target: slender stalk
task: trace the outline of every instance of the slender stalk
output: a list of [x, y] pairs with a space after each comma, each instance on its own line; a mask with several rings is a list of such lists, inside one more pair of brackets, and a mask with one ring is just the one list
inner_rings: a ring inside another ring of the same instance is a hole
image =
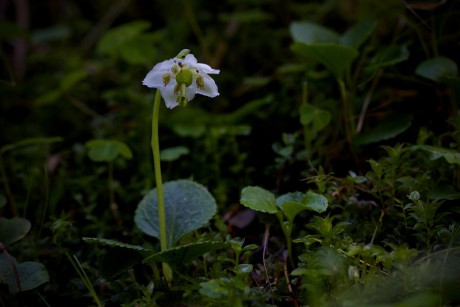
[[343, 105], [343, 119], [345, 128], [346, 138], [349, 144], [351, 144], [352, 137], [355, 130], [353, 119], [352, 120], [351, 107], [349, 101], [349, 99], [344, 81], [341, 78], [337, 79], [339, 85], [341, 97]]
[[79, 277], [87, 289], [90, 293], [94, 301], [98, 307], [102, 307], [103, 305], [99, 299], [99, 298], [90, 280], [85, 271], [78, 260], [78, 259], [74, 254], [73, 259], [70, 255], [66, 250], [65, 254], [71, 264], [79, 276]]
[[[158, 211], [158, 216], [160, 232], [160, 243], [161, 251], [168, 250], [167, 241], [166, 222], [164, 200], [162, 183], [161, 168], [160, 160], [159, 137], [158, 129], [159, 115], [159, 109], [161, 101], [161, 94], [158, 89], [155, 96], [154, 106], [153, 108], [152, 127], [151, 146], [153, 155], [155, 176], [156, 186], [157, 191]], [[165, 263], [163, 263], [163, 273], [165, 277], [168, 282], [172, 280], [172, 272], [169, 266]]]

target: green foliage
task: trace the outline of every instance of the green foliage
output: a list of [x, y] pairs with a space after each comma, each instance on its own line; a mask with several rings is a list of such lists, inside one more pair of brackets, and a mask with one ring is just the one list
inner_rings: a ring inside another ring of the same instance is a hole
[[151, 64], [152, 59], [155, 55], [156, 51], [154, 44], [158, 39], [156, 36], [145, 32], [150, 28], [150, 23], [146, 21], [134, 21], [111, 29], [105, 33], [98, 43], [97, 47], [97, 51], [103, 55], [107, 55], [115, 59], [120, 59], [130, 64]]
[[222, 242], [198, 242], [194, 243], [178, 246], [159, 253], [156, 253], [144, 259], [144, 262], [149, 263], [161, 262], [165, 262], [169, 264], [174, 268], [178, 270], [182, 268], [186, 264], [195, 259], [205, 254], [215, 250], [226, 246], [226, 244]]
[[[174, 247], [176, 242], [183, 236], [188, 233], [204, 226], [212, 218], [216, 211], [216, 203], [212, 195], [208, 192], [206, 188], [195, 182], [187, 180], [178, 180], [176, 181], [168, 182], [163, 185], [163, 189], [165, 202], [166, 222], [168, 233], [168, 247]], [[157, 193], [155, 188], [147, 194], [139, 204], [135, 216], [135, 221], [137, 226], [145, 233], [154, 237], [159, 238]]]
[[[458, 74], [459, 1], [436, 1], [262, 1], [71, 1], [64, 6], [55, 1], [6, 3], [0, 27], [1, 53], [0, 94], [0, 300], [4, 306], [62, 306], [71, 303], [80, 306], [459, 306], [459, 279], [460, 119], [458, 112], [460, 81]], [[152, 162], [150, 130], [154, 92], [142, 86], [143, 76], [156, 64], [172, 57], [187, 47], [201, 62], [221, 71], [215, 78], [220, 95], [212, 100], [197, 95], [192, 106], [170, 110], [160, 105], [159, 134], [169, 236], [167, 250], [160, 251], [156, 185]], [[172, 268], [172, 280], [166, 280], [161, 262]]]
[[86, 143], [86, 147], [88, 148], [88, 155], [91, 160], [95, 162], [111, 162], [119, 156], [121, 156], [127, 159], [132, 159], [132, 153], [129, 147], [124, 143], [119, 141], [111, 140], [91, 140]]
[[25, 219], [21, 218], [16, 218], [8, 219], [1, 217], [0, 220], [0, 242], [5, 246], [15, 242], [23, 238], [31, 229], [31, 225], [29, 221]]
[[456, 63], [452, 60], [448, 58], [444, 57], [437, 57], [423, 62], [417, 67], [415, 73], [418, 75], [437, 82], [442, 81], [446, 77], [454, 77], [458, 75], [458, 67]]
[[16, 294], [20, 292], [34, 289], [49, 281], [49, 276], [45, 267], [42, 263], [29, 261], [18, 263], [9, 253], [6, 247], [24, 238], [31, 228], [31, 224], [27, 219], [19, 218], [5, 219], [7, 218], [0, 217], [0, 283], [8, 285], [9, 294]]

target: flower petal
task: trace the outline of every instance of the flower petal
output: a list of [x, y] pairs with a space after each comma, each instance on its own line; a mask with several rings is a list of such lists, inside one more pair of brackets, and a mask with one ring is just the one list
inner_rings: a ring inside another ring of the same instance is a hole
[[194, 80], [193, 87], [196, 88], [196, 93], [202, 95], [210, 97], [215, 97], [219, 95], [218, 88], [215, 82], [211, 77], [206, 74], [201, 74], [199, 75], [203, 78], [204, 84], [204, 88], [202, 89], [199, 88], [196, 83], [196, 79]]
[[189, 54], [184, 58], [183, 62], [188, 65], [187, 66], [191, 67], [195, 67], [197, 63], [197, 60], [193, 54]]
[[185, 57], [184, 62], [187, 66], [191, 68], [195, 68], [199, 70], [199, 73], [206, 73], [213, 74], [217, 74], [221, 71], [214, 69], [212, 69], [209, 65], [201, 63], [197, 63], [197, 60], [193, 54], [190, 54]]
[[197, 63], [195, 66], [199, 71], [199, 73], [212, 74], [219, 74], [220, 72], [220, 70], [214, 69], [212, 69], [209, 65], [201, 63]]
[[168, 59], [170, 60], [166, 60], [155, 65], [152, 70], [156, 70], [161, 71], [167, 72], [165, 71], [171, 72], [171, 66], [172, 68], [175, 64], [175, 60], [173, 59]]
[[196, 89], [195, 86], [190, 86], [186, 88], [186, 95], [188, 99], [189, 102], [194, 98], [197, 91], [197, 87]]
[[173, 81], [175, 77], [173, 73], [157, 70], [152, 69], [147, 75], [143, 81], [142, 80], [142, 84], [148, 87], [153, 88], [161, 88], [165, 87], [164, 81], [163, 80], [163, 76], [168, 73]]
[[174, 82], [176, 81], [172, 82], [165, 87], [160, 88], [160, 91], [167, 107], [167, 108], [172, 109], [180, 104], [176, 101], [177, 97], [178, 96], [174, 94], [174, 89], [176, 82]]

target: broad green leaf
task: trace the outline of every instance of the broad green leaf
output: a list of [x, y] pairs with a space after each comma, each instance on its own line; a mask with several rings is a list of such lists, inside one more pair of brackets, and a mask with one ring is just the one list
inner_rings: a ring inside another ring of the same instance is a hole
[[309, 45], [299, 42], [291, 44], [291, 50], [296, 53], [311, 59], [320, 63], [327, 67], [337, 78], [342, 79], [344, 78], [345, 73], [349, 72], [353, 61], [358, 55], [358, 51], [355, 49], [348, 46], [330, 43], [318, 43]]
[[371, 35], [375, 28], [377, 23], [374, 21], [369, 20], [365, 20], [356, 24], [346, 31], [340, 38], [341, 44], [349, 46], [353, 48], [357, 49], [365, 42], [367, 38]]
[[295, 22], [291, 23], [290, 28], [290, 32], [295, 42], [299, 42], [310, 45], [310, 44], [325, 43], [339, 43], [339, 35], [332, 30], [317, 24], [307, 21], [302, 21], [300, 22]]
[[430, 199], [439, 200], [453, 200], [460, 199], [460, 192], [456, 191], [453, 187], [449, 185], [450, 186], [441, 186], [435, 187], [431, 190], [429, 191], [428, 196]]
[[152, 255], [144, 259], [144, 263], [152, 264], [158, 262], [165, 262], [169, 264], [174, 268], [177, 269], [194, 259], [195, 259], [207, 253], [226, 246], [227, 244], [223, 242], [219, 241], [213, 241], [209, 242], [198, 242], [180, 246], [161, 252]]
[[328, 202], [327, 198], [322, 195], [316, 193], [311, 191], [308, 191], [301, 201], [301, 204], [305, 206], [309, 209], [316, 212], [320, 213], [325, 212], [328, 206]]
[[311, 124], [315, 132], [319, 132], [329, 125], [331, 119], [331, 115], [329, 111], [324, 110], [317, 108], [312, 105], [307, 103], [303, 103], [300, 108], [300, 120], [301, 124], [305, 126]]
[[[167, 234], [167, 245], [170, 249], [184, 235], [203, 226], [212, 218], [216, 211], [216, 203], [214, 198], [205, 187], [195, 182], [188, 180], [178, 180], [165, 183], [163, 189], [165, 207]], [[152, 189], [142, 200], [139, 204], [135, 214], [135, 224], [145, 233], [154, 237], [159, 238], [159, 229], [158, 210], [157, 193], [156, 189]]]
[[30, 231], [31, 227], [31, 223], [27, 219], [16, 217], [9, 219], [0, 216], [0, 242], [5, 246], [15, 242], [21, 239]]
[[255, 186], [249, 186], [242, 189], [241, 194], [240, 201], [243, 205], [256, 211], [264, 212], [273, 214], [278, 212], [278, 210], [274, 194], [262, 188]]
[[445, 77], [454, 77], [458, 75], [458, 67], [456, 63], [452, 60], [448, 58], [444, 57], [435, 57], [437, 58], [430, 59], [423, 62], [418, 65], [415, 72], [418, 75], [424, 77], [433, 81], [440, 82]]
[[91, 160], [97, 162], [110, 162], [114, 160], [120, 155], [128, 159], [132, 158], [132, 153], [129, 147], [124, 143], [119, 141], [113, 140], [91, 140], [85, 144], [88, 149], [88, 155]]
[[391, 66], [395, 65], [408, 59], [410, 54], [407, 45], [403, 45], [399, 46], [395, 45], [396, 46], [390, 46], [381, 50], [379, 50], [372, 62], [367, 66], [364, 69], [365, 72], [373, 72], [380, 68]]
[[99, 42], [97, 46], [97, 51], [101, 53], [110, 55], [114, 55], [119, 51], [121, 46], [134, 38], [139, 35], [150, 27], [150, 23], [146, 21], [141, 20], [128, 23], [122, 25], [111, 29], [106, 32], [103, 36]]
[[190, 153], [190, 150], [186, 147], [182, 146], [179, 146], [175, 147], [167, 148], [161, 151], [160, 156], [162, 161], [167, 161], [169, 162], [174, 161], [180, 158], [181, 156], [186, 155]]
[[301, 212], [310, 209], [310, 208], [299, 202], [289, 201], [283, 203], [281, 208], [286, 217], [291, 223], [293, 222], [295, 217]]
[[423, 145], [412, 146], [413, 149], [420, 149], [425, 151], [431, 154], [431, 159], [434, 160], [441, 158], [441, 157], [445, 159], [449, 164], [453, 164], [460, 165], [460, 153], [455, 150], [447, 148], [433, 146]]
[[151, 41], [148, 36], [142, 35], [134, 38], [126, 42], [120, 46], [120, 55], [127, 63], [132, 64], [147, 64], [145, 65], [151, 64], [152, 60], [155, 50]]
[[[26, 262], [22, 263], [15, 263], [17, 271], [21, 286], [21, 291], [27, 291], [36, 288], [44, 283], [49, 281], [49, 276], [47, 271], [44, 265], [40, 263], [36, 262]], [[17, 284], [16, 274], [15, 273], [11, 263], [11, 259], [6, 255], [3, 252], [0, 256], [0, 282], [8, 285], [9, 290], [10, 294], [14, 294], [19, 292]]]
[[303, 194], [299, 192], [291, 192], [293, 193], [288, 193], [278, 197], [276, 200], [277, 206], [282, 210], [286, 217], [290, 222], [292, 222], [297, 214], [304, 210], [307, 210], [308, 208], [300, 203], [303, 197]]
[[280, 196], [276, 198], [276, 203], [279, 208], [281, 208], [284, 202], [300, 202], [303, 196], [303, 193], [299, 192], [290, 192], [292, 193], [287, 193]]
[[380, 122], [375, 127], [356, 136], [354, 140], [355, 144], [361, 145], [374, 143], [385, 140], [390, 139], [400, 134], [405, 131], [411, 126], [412, 120], [412, 115], [404, 114], [391, 117]]
[[42, 263], [36, 262], [24, 262], [18, 264], [17, 267], [18, 272], [21, 283], [22, 291], [27, 291], [36, 288], [44, 283], [49, 282], [49, 275], [45, 267]]

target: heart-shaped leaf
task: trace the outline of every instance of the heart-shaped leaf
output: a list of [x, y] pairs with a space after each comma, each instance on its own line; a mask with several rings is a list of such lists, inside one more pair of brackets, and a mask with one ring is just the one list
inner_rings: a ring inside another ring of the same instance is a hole
[[[212, 217], [215, 214], [217, 205], [214, 198], [205, 187], [195, 182], [188, 180], [179, 180], [177, 181], [168, 182], [163, 185], [167, 233], [167, 246], [171, 247], [184, 235], [205, 225]], [[135, 224], [145, 233], [154, 237], [159, 238], [159, 229], [158, 210], [157, 191], [154, 189], [147, 194], [139, 204], [135, 214]]]
[[415, 145], [417, 146], [412, 146], [412, 149], [415, 150], [419, 149], [423, 150], [427, 152], [431, 155], [431, 159], [434, 160], [441, 158], [441, 157], [445, 159], [449, 164], [453, 164], [460, 165], [460, 153], [457, 151], [453, 149], [433, 146], [425, 145]]
[[179, 146], [175, 147], [167, 148], [161, 151], [160, 156], [162, 161], [167, 161], [169, 162], [174, 161], [180, 158], [181, 156], [186, 155], [190, 153], [190, 150], [186, 147], [182, 146]]
[[16, 217], [11, 219], [7, 219], [2, 217], [0, 219], [0, 241], [5, 246], [15, 242], [23, 238], [29, 231], [31, 227], [30, 223], [27, 219]]
[[124, 143], [119, 141], [113, 140], [91, 140], [86, 143], [86, 147], [89, 149], [88, 154], [89, 158], [93, 161], [98, 162], [110, 162], [114, 160], [120, 155], [127, 159], [132, 159], [132, 153], [129, 147]]
[[423, 62], [417, 67], [415, 73], [418, 75], [434, 81], [438, 82], [442, 81], [442, 78], [447, 77], [453, 77], [457, 76], [458, 72], [458, 67], [456, 63], [452, 60], [448, 58], [444, 57], [435, 57], [437, 58], [430, 59]]
[[327, 198], [322, 195], [316, 193], [311, 191], [308, 191], [304, 197], [302, 198], [301, 203], [302, 204], [306, 206], [311, 210], [320, 213], [325, 212], [328, 206], [328, 202]]
[[358, 48], [362, 45], [375, 29], [377, 22], [369, 20], [365, 20], [356, 24], [346, 31], [340, 38], [340, 42], [344, 45], [346, 45], [354, 48]]
[[321, 63], [329, 69], [337, 78], [342, 79], [344, 78], [345, 73], [349, 72], [353, 61], [358, 55], [358, 51], [351, 47], [343, 45], [331, 43], [318, 43], [309, 45], [299, 42], [295, 42], [290, 47], [293, 52]]
[[241, 194], [240, 201], [243, 205], [252, 209], [256, 211], [264, 212], [273, 214], [278, 212], [278, 208], [276, 202], [274, 194], [262, 188], [255, 186], [249, 186], [242, 189]]
[[339, 35], [330, 29], [314, 23], [307, 21], [302, 21], [300, 22], [295, 22], [291, 23], [290, 28], [290, 32], [295, 42], [300, 42], [306, 44], [329, 43], [339, 43]]
[[[36, 262], [26, 262], [22, 263], [15, 263], [16, 268], [22, 291], [25, 291], [33, 289], [39, 286], [44, 283], [49, 281], [49, 276], [47, 271], [44, 265], [40, 263]], [[19, 290], [15, 272], [11, 262], [11, 258], [4, 254], [0, 254], [0, 282], [8, 285], [9, 291], [12, 295], [19, 292]]]
[[402, 115], [397, 115], [384, 120], [368, 131], [366, 131], [359, 135], [357, 135], [353, 141], [356, 144], [360, 145], [369, 144], [392, 138], [400, 134], [405, 131], [411, 126], [413, 117], [407, 114], [400, 114]]
[[303, 204], [298, 202], [294, 202], [290, 201], [292, 202], [287, 202], [283, 203], [282, 208], [282, 210], [289, 222], [293, 222], [295, 217], [302, 211], [310, 209], [310, 208]]
[[323, 110], [316, 107], [312, 105], [307, 103], [303, 103], [300, 108], [300, 120], [301, 124], [305, 126], [311, 124], [314, 131], [318, 132], [322, 130], [327, 127], [331, 120], [331, 115], [329, 111]]

